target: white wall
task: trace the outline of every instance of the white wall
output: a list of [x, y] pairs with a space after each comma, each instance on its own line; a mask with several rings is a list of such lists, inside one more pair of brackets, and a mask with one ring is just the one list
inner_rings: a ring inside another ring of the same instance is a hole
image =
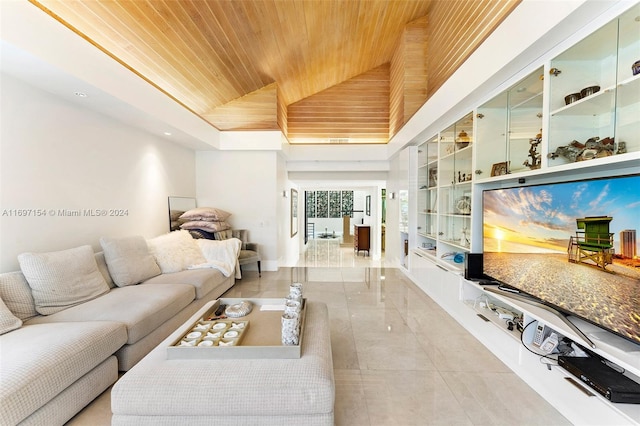
[[[300, 253], [304, 243], [304, 193], [298, 186], [291, 182], [288, 178], [286, 159], [280, 153], [277, 157], [277, 189], [276, 193], [277, 205], [277, 227], [278, 249], [278, 266], [296, 266]], [[292, 189], [297, 190], [298, 194], [297, 206], [298, 216], [297, 227], [298, 231], [296, 236], [291, 237], [292, 227], [291, 219], [292, 197]], [[286, 195], [283, 195], [283, 190]]]
[[[228, 220], [234, 229], [249, 229], [249, 240], [259, 244], [263, 271], [277, 271], [279, 257], [278, 248], [279, 231], [283, 228], [284, 215], [279, 216], [278, 199], [282, 199], [282, 188], [278, 188], [278, 153], [274, 151], [198, 151], [196, 155], [196, 189], [198, 206], [217, 207], [232, 213]], [[254, 269], [253, 265], [247, 265], [246, 269]]]
[[[66, 102], [2, 73], [1, 78], [0, 165], [0, 272], [18, 269], [17, 254], [27, 251], [52, 251], [88, 244], [99, 250], [99, 236], [143, 235], [148, 238], [168, 231], [168, 217], [167, 196], [172, 195], [195, 196], [195, 152], [122, 124], [110, 118]], [[126, 211], [125, 216], [84, 216], [84, 209], [102, 210], [121, 209]], [[47, 215], [35, 217], [33, 212], [25, 212], [28, 216], [14, 216], [19, 209], [42, 209]], [[81, 217], [61, 216], [59, 210], [81, 210]]]
[[[400, 203], [399, 194], [400, 190], [409, 190], [409, 150], [412, 148], [406, 148], [398, 153], [390, 162], [390, 167], [389, 178], [387, 182], [386, 238], [385, 249], [385, 262], [390, 265], [399, 266], [404, 262], [404, 238], [401, 237], [400, 220]], [[392, 200], [390, 197], [392, 192], [396, 196]]]

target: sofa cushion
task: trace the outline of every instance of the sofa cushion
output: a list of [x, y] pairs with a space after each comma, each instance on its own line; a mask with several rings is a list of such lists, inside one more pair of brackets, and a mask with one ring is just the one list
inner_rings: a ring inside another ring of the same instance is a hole
[[180, 284], [193, 286], [195, 290], [195, 299], [200, 299], [204, 297], [217, 287], [225, 282], [226, 278], [221, 271], [214, 269], [193, 269], [191, 270], [186, 270], [174, 273], [164, 274], [154, 277], [142, 283], [141, 286], [160, 284]]
[[180, 219], [191, 221], [226, 221], [231, 214], [230, 213], [218, 208], [208, 207], [199, 207], [192, 209], [185, 212], [180, 216]]
[[230, 229], [231, 227], [228, 222], [218, 221], [190, 221], [180, 225], [180, 228], [189, 230], [200, 229], [204, 230], [208, 232], [216, 232]]
[[37, 312], [44, 315], [52, 314], [95, 298], [109, 291], [109, 287], [104, 278], [98, 269], [92, 248], [87, 245], [65, 250], [46, 253], [24, 253], [17, 256], [21, 269], [32, 290]]
[[22, 325], [22, 321], [13, 314], [0, 298], [0, 335], [4, 334], [10, 331], [12, 331], [18, 328]]
[[2, 350], [2, 361], [0, 365], [0, 424], [17, 424], [110, 356], [126, 342], [126, 331], [122, 323], [95, 321], [79, 323], [58, 323], [31, 325], [26, 325], [10, 333], [0, 336], [0, 346]]
[[186, 229], [172, 232], [147, 240], [148, 246], [163, 274], [177, 272], [187, 269], [189, 266], [206, 262], [195, 241]]
[[193, 286], [177, 284], [164, 284], [151, 286], [141, 285], [116, 288], [98, 298], [70, 308], [52, 315], [35, 317], [28, 324], [59, 322], [106, 321], [114, 321], [126, 324], [128, 337], [127, 344], [133, 344], [147, 335], [179, 312], [193, 301], [195, 297], [195, 290]]
[[112, 279], [108, 269], [104, 255], [104, 252], [96, 252], [95, 255], [96, 262], [99, 270], [103, 276], [110, 288], [115, 288], [116, 286]]
[[130, 237], [116, 238], [100, 237], [100, 243], [103, 249], [109, 272], [114, 282], [118, 287], [122, 287], [139, 283], [162, 273], [149, 249], [145, 240], [142, 236], [132, 236]]
[[38, 315], [32, 293], [31, 289], [26, 279], [21, 271], [14, 271], [0, 274], [0, 298], [4, 301], [6, 305], [15, 316], [25, 321]]
[[238, 258], [239, 258], [239, 260], [253, 259], [254, 258], [259, 259], [258, 254], [256, 251], [250, 250], [240, 250]]

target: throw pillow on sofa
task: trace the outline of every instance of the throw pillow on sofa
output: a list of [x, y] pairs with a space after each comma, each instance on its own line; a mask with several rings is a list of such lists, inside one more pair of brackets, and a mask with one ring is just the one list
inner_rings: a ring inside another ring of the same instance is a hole
[[14, 315], [5, 304], [1, 298], [0, 301], [0, 335], [1, 335], [18, 328], [22, 326], [22, 321]]
[[109, 287], [99, 270], [91, 246], [86, 245], [66, 250], [46, 253], [23, 253], [18, 256], [20, 267], [28, 283], [31, 288], [37, 311], [43, 315], [49, 315], [95, 298], [110, 291]]
[[207, 207], [199, 207], [187, 211], [180, 216], [180, 219], [184, 220], [193, 221], [215, 221], [222, 222], [226, 221], [231, 214], [223, 210], [217, 208]]
[[141, 236], [130, 236], [132, 237], [115, 238], [101, 237], [100, 242], [102, 247], [109, 272], [115, 284], [119, 287], [137, 284], [148, 279], [161, 274], [161, 271], [149, 249], [146, 240]]
[[231, 228], [230, 224], [226, 222], [214, 221], [190, 221], [181, 225], [180, 228], [188, 230], [196, 229], [200, 229], [204, 230], [208, 232], [216, 232], [230, 229]]
[[186, 230], [181, 230], [172, 232], [147, 240], [149, 248], [162, 272], [163, 273], [169, 273], [178, 272], [186, 269], [193, 265], [201, 264], [206, 262], [196, 242]]
[[14, 271], [0, 274], [0, 298], [14, 315], [23, 321], [26, 321], [39, 315], [37, 311], [33, 297], [32, 291], [24, 275], [21, 271]]

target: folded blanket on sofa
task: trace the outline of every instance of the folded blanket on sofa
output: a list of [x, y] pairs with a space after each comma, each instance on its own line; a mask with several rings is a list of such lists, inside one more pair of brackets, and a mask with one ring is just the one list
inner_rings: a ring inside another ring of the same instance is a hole
[[213, 268], [220, 270], [227, 278], [235, 271], [235, 279], [241, 279], [241, 273], [238, 258], [242, 242], [237, 237], [225, 240], [219, 240], [197, 239], [196, 241], [201, 251], [207, 262], [190, 266], [189, 269]]

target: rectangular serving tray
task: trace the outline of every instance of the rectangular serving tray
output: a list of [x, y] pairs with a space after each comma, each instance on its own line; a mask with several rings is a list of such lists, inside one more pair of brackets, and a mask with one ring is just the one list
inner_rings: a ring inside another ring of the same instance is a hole
[[243, 333], [242, 339], [237, 346], [222, 346], [198, 347], [176, 346], [180, 341], [185, 333], [180, 334], [179, 338], [174, 341], [167, 348], [167, 359], [291, 359], [300, 358], [305, 326], [306, 310], [306, 299], [303, 299], [301, 315], [301, 331], [298, 345], [284, 346], [281, 342], [281, 317], [284, 310], [260, 310], [264, 306], [280, 306], [284, 309], [285, 298], [258, 298], [254, 299], [222, 298], [215, 301], [197, 321], [193, 322], [185, 332], [189, 331], [199, 322], [211, 317], [221, 304], [231, 305], [245, 301], [253, 302], [253, 309], [247, 316], [236, 318], [228, 318], [227, 320], [249, 321], [250, 325]]

